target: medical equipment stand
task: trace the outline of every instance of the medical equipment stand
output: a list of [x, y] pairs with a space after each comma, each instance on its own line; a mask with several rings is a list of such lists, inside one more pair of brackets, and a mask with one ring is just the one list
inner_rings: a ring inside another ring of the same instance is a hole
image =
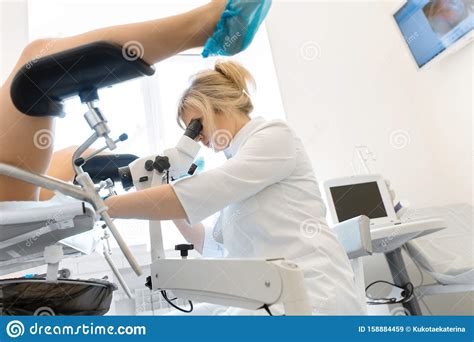
[[[411, 282], [403, 259], [401, 246], [389, 251], [385, 251], [384, 254], [395, 285], [403, 288]], [[356, 174], [370, 174], [371, 172], [369, 165], [369, 161], [376, 162], [376, 157], [367, 146], [356, 146], [355, 151], [361, 165], [365, 172], [356, 172], [355, 164], [353, 161], [352, 165], [353, 169]], [[422, 315], [422, 311], [414, 293], [411, 299], [401, 304], [411, 315]]]
[[[402, 254], [401, 247], [400, 247], [384, 254], [388, 264], [394, 283], [394, 284], [403, 288], [409, 283], [410, 283], [410, 279], [403, 258]], [[402, 303], [403, 307], [412, 315], [418, 316], [422, 314], [418, 301], [414, 295], [411, 299], [406, 302]]]
[[[371, 234], [373, 249], [373, 253], [383, 253], [386, 259], [395, 285], [404, 288], [411, 282], [402, 255], [402, 248], [405, 243], [415, 238], [430, 234], [445, 228], [446, 224], [442, 219], [434, 218], [426, 218], [428, 219], [408, 221], [393, 225], [380, 227], [371, 230]], [[423, 315], [415, 295], [411, 299], [403, 303], [403, 307], [408, 311], [410, 315]]]

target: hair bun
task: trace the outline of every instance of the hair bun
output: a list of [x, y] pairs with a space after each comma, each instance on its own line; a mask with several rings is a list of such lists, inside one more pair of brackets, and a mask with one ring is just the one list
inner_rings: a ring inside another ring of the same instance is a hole
[[249, 91], [248, 86], [249, 84], [255, 87], [255, 81], [250, 72], [244, 67], [240, 63], [233, 61], [217, 61], [214, 68], [215, 70], [225, 76], [229, 80], [236, 85], [236, 87], [248, 93]]

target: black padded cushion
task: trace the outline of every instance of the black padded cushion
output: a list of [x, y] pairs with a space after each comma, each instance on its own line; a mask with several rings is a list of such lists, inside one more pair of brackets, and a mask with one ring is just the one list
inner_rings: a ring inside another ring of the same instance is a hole
[[139, 157], [131, 154], [109, 154], [107, 155], [98, 155], [93, 157], [89, 160], [83, 165], [83, 170], [89, 174], [92, 180], [95, 184], [99, 183], [99, 182], [110, 178], [113, 182], [120, 182], [121, 180], [118, 169], [127, 166]]
[[32, 116], [63, 116], [63, 100], [79, 94], [94, 94], [96, 90], [139, 77], [154, 74], [154, 69], [140, 58], [134, 59], [127, 54], [123, 54], [122, 47], [108, 42], [102, 41], [88, 44], [54, 54], [32, 61], [21, 68], [16, 75], [11, 85], [11, 97], [14, 104], [22, 113]]

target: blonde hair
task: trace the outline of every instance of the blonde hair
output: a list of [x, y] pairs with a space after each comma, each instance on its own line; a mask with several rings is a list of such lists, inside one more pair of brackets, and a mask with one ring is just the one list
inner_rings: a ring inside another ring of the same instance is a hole
[[195, 110], [210, 118], [212, 124], [214, 114], [227, 114], [236, 110], [245, 115], [249, 115], [253, 109], [252, 101], [249, 95], [249, 84], [255, 88], [255, 83], [254, 79], [248, 70], [238, 63], [233, 61], [217, 61], [213, 69], [207, 69], [199, 72], [192, 76], [189, 87], [184, 92], [179, 102], [178, 106], [177, 121], [180, 127], [184, 127], [182, 118], [186, 110]]

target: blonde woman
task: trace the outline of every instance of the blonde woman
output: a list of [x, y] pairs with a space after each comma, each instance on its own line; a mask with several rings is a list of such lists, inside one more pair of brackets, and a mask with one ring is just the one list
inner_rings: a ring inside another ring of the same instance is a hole
[[[239, 64], [229, 61], [216, 63], [214, 69], [201, 71], [195, 75], [189, 87], [183, 94], [178, 109], [178, 121], [184, 128], [194, 119], [200, 120], [204, 128], [198, 138], [204, 145], [217, 151], [223, 151], [228, 159], [222, 166], [170, 184], [109, 198], [106, 202], [112, 217], [158, 220], [173, 220], [186, 238], [201, 252], [219, 242], [231, 258], [285, 258], [299, 264], [304, 270], [306, 284], [311, 297], [314, 314], [342, 315], [363, 313], [362, 303], [358, 302], [349, 261], [343, 249], [325, 221], [325, 210], [310, 161], [301, 142], [284, 121], [267, 121], [260, 117], [250, 118], [253, 107], [248, 86], [254, 82], [249, 72]], [[199, 222], [217, 212], [221, 213], [214, 227], [206, 228]], [[194, 311], [198, 314], [211, 314], [216, 311], [215, 306], [202, 305]], [[226, 314], [250, 314], [252, 312], [228, 308]]]

